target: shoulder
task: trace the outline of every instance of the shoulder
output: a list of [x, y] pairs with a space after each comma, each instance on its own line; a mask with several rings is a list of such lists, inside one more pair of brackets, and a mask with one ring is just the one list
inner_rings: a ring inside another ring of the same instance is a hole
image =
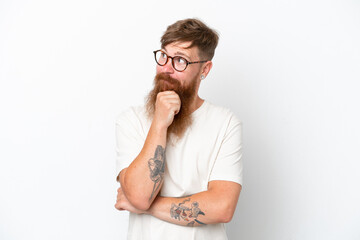
[[205, 111], [204, 111], [207, 118], [213, 119], [217, 119], [221, 121], [223, 121], [234, 124], [242, 124], [242, 121], [236, 115], [233, 111], [226, 107], [216, 105], [208, 101], [205, 101], [204, 104], [206, 104], [205, 107]]
[[145, 112], [144, 106], [139, 105], [137, 106], [133, 106], [129, 107], [126, 109], [121, 110], [116, 117], [116, 120], [120, 120], [128, 118], [141, 117]]
[[147, 119], [146, 111], [144, 106], [140, 105], [138, 106], [132, 106], [128, 108], [121, 111], [116, 117], [116, 124], [133, 124], [145, 122]]

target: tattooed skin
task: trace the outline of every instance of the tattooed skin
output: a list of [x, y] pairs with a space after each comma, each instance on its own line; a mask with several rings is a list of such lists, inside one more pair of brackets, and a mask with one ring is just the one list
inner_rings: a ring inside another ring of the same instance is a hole
[[191, 203], [191, 207], [184, 206], [186, 202], [190, 202], [190, 198], [186, 199], [177, 205], [173, 203], [172, 203], [171, 207], [170, 212], [171, 217], [180, 221], [181, 220], [188, 222], [186, 226], [194, 226], [195, 222], [201, 225], [207, 225], [198, 220], [197, 219], [199, 215], [205, 215], [205, 213], [201, 211], [199, 207], [199, 203], [195, 201]]
[[153, 190], [149, 199], [150, 202], [154, 196], [154, 193], [158, 190], [163, 178], [165, 170], [165, 150], [162, 146], [158, 145], [155, 151], [154, 157], [152, 158], [148, 161], [148, 165], [150, 170], [150, 178], [154, 183], [154, 185]]

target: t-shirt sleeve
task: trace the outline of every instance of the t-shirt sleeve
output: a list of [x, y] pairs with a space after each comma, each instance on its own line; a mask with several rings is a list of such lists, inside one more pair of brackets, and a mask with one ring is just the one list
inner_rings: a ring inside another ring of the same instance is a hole
[[209, 181], [218, 180], [232, 181], [238, 183], [242, 185], [243, 179], [243, 172], [242, 149], [242, 122], [237, 118], [233, 115], [232, 115], [227, 123], [228, 125], [222, 142], [210, 176]]
[[143, 137], [141, 133], [141, 123], [132, 109], [125, 111], [118, 115], [116, 119], [116, 125], [115, 129], [116, 135], [116, 178], [121, 170], [128, 167], [131, 163], [137, 156], [141, 150], [144, 142]]

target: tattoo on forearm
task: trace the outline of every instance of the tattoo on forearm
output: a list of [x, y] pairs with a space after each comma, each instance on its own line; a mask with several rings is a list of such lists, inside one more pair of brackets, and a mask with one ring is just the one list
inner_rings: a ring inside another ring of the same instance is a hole
[[155, 151], [154, 157], [152, 158], [148, 161], [148, 165], [150, 170], [150, 178], [154, 183], [154, 185], [153, 190], [149, 199], [150, 202], [154, 196], [155, 192], [159, 189], [160, 185], [161, 185], [165, 170], [165, 150], [162, 146], [158, 145]]
[[188, 222], [186, 226], [194, 226], [195, 222], [201, 225], [207, 225], [197, 219], [199, 215], [205, 215], [205, 213], [201, 211], [199, 207], [199, 203], [195, 201], [196, 202], [192, 202], [190, 207], [184, 206], [186, 205], [190, 205], [190, 204], [186, 204], [186, 202], [190, 202], [190, 198], [187, 198], [182, 202], [177, 205], [173, 202], [170, 211], [171, 218], [177, 219], [178, 221], [182, 220], [186, 222]]

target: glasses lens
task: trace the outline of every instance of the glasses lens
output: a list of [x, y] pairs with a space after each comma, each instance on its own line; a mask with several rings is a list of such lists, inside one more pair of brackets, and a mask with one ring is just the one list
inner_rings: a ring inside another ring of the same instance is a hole
[[165, 65], [167, 61], [167, 57], [168, 58], [166, 54], [161, 51], [157, 51], [155, 55], [156, 60], [159, 65]]
[[173, 58], [173, 60], [174, 68], [179, 71], [183, 71], [187, 66], [187, 60], [184, 58], [176, 56], [176, 57]]

